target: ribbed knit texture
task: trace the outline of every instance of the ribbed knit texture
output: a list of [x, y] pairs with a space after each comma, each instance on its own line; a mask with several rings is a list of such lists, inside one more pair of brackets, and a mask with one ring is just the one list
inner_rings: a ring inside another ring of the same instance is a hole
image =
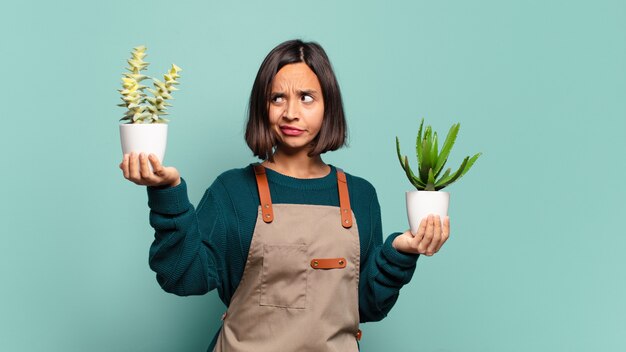
[[[155, 230], [155, 239], [150, 249], [149, 260], [150, 266], [157, 274], [157, 280], [164, 290], [182, 296], [203, 294], [216, 288], [221, 299], [228, 306], [242, 276], [256, 221], [259, 199], [253, 168], [250, 164], [246, 168], [229, 170], [220, 175], [207, 190], [196, 208], [189, 202], [185, 180], [178, 186], [169, 188], [147, 187], [150, 223]], [[392, 233], [383, 244], [380, 208], [375, 190], [371, 184], [363, 179], [346, 173], [351, 205], [358, 225], [361, 251], [361, 266], [359, 290], [359, 310], [361, 322], [378, 321], [385, 317], [397, 300], [400, 288], [409, 282], [414, 272], [418, 255], [400, 253], [390, 245], [399, 233]], [[335, 167], [331, 165], [331, 173], [324, 177], [313, 179], [296, 179], [266, 168], [272, 200], [274, 204], [306, 204], [339, 206], [339, 200]]]

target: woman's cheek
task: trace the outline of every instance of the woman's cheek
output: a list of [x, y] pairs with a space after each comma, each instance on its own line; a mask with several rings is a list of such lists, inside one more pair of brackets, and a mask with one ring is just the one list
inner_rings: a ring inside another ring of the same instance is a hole
[[271, 107], [269, 110], [269, 118], [271, 123], [277, 123], [281, 115], [280, 109], [276, 107]]

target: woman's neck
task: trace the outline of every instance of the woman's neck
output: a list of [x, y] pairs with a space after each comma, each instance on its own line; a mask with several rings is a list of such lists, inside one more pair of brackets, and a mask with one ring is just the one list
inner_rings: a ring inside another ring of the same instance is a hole
[[267, 160], [262, 163], [262, 165], [275, 171], [291, 177], [304, 179], [324, 177], [330, 173], [330, 166], [324, 163], [320, 156], [309, 157], [306, 153], [290, 154], [284, 153], [277, 149], [273, 156], [273, 163]]

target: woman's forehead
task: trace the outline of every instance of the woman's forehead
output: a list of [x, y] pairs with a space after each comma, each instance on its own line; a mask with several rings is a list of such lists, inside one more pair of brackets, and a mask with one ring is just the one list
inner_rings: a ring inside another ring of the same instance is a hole
[[283, 66], [277, 73], [274, 78], [272, 84], [272, 88], [276, 90], [283, 90], [296, 88], [301, 89], [309, 89], [319, 90], [321, 87], [316, 74], [304, 63], [296, 63]]

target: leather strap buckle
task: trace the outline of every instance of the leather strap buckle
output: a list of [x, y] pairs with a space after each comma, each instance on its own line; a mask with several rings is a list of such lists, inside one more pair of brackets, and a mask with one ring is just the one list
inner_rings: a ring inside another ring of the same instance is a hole
[[317, 269], [341, 269], [346, 267], [347, 261], [343, 258], [315, 258], [317, 259], [312, 259], [310, 264], [312, 268]]

